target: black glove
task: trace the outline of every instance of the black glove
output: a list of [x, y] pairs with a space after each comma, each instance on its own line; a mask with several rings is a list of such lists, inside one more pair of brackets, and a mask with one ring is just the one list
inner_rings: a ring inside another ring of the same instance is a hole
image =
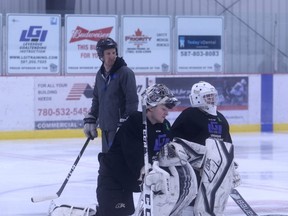
[[93, 116], [89, 114], [87, 115], [86, 115], [83, 121], [84, 121], [84, 134], [85, 134], [87, 138], [89, 138], [93, 140], [94, 138], [98, 137], [97, 127], [96, 118]]

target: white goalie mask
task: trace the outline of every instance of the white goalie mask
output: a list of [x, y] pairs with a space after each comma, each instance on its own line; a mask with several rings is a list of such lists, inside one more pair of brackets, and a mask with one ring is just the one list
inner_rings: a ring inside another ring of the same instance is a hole
[[218, 93], [214, 86], [207, 82], [201, 81], [192, 86], [191, 90], [191, 94], [189, 95], [190, 101], [192, 107], [197, 107], [206, 112], [212, 115], [217, 116], [217, 107]]
[[173, 94], [170, 90], [171, 89], [167, 88], [164, 84], [154, 84], [146, 89], [142, 94], [142, 100], [144, 100], [145, 101], [148, 108], [150, 107], [154, 107], [160, 104], [164, 104], [167, 108], [171, 109], [180, 103], [180, 102]]

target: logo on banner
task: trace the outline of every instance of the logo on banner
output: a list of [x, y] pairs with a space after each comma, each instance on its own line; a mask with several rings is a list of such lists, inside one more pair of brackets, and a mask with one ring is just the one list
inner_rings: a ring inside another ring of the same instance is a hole
[[221, 48], [221, 36], [217, 35], [208, 35], [210, 36], [204, 35], [179, 35], [179, 44], [178, 48], [181, 49], [201, 49], [220, 50]]
[[110, 35], [113, 28], [114, 27], [109, 27], [101, 29], [90, 31], [84, 28], [77, 26], [77, 28], [72, 32], [72, 36], [69, 42], [70, 43], [71, 43], [83, 40], [100, 41], [98, 40], [102, 38], [106, 38]]
[[133, 44], [138, 48], [144, 44], [146, 44], [152, 40], [152, 37], [150, 37], [146, 35], [145, 36], [139, 28], [136, 30], [134, 35], [126, 36], [125, 37], [125, 41], [128, 41], [128, 43], [132, 43]]
[[28, 30], [23, 30], [20, 37], [20, 41], [23, 42], [44, 42], [48, 33], [48, 30], [42, 30], [42, 26], [30, 26]]
[[89, 84], [85, 83], [75, 83], [72, 87], [66, 99], [67, 100], [80, 100], [81, 96], [83, 95], [87, 98], [92, 98], [93, 94], [93, 89]]

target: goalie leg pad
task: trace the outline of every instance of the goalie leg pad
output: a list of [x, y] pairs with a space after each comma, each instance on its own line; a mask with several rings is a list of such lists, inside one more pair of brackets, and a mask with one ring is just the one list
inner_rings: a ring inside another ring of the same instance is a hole
[[234, 165], [233, 161], [234, 157], [234, 150], [232, 144], [209, 138], [206, 141], [206, 145], [207, 151], [201, 178], [200, 186], [198, 195], [197, 195], [194, 207], [194, 213], [196, 216], [203, 215], [211, 215], [222, 216], [226, 206], [228, 199], [230, 193], [233, 186], [233, 173]]
[[153, 162], [153, 170], [145, 178], [145, 185], [149, 186], [154, 193], [153, 202], [153, 211], [155, 215], [161, 215], [178, 216], [182, 209], [189, 205], [190, 202], [196, 197], [197, 189], [197, 181], [196, 176], [193, 169], [189, 163], [183, 166], [172, 166], [163, 168], [159, 167], [158, 162]]
[[198, 188], [197, 179], [194, 171], [190, 164], [189, 163], [184, 166], [178, 166], [174, 168], [176, 169], [171, 169], [172, 174], [172, 176], [174, 172], [177, 172], [179, 176], [179, 197], [173, 209], [170, 214], [170, 216], [177, 216], [181, 215], [182, 210], [188, 206], [195, 198], [197, 193]]

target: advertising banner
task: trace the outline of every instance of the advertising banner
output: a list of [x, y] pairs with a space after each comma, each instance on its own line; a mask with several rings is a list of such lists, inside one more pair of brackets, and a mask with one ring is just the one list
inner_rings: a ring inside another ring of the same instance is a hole
[[83, 127], [83, 121], [84, 115], [88, 113], [91, 105], [92, 99], [93, 87], [94, 79], [90, 77], [81, 77], [79, 81], [72, 77], [60, 78], [56, 79], [52, 77], [46, 77], [45, 79], [37, 78], [35, 80], [35, 130], [54, 129], [72, 129], [79, 128]]
[[[95, 76], [85, 76], [71, 77], [67, 76], [67, 77], [45, 77], [45, 79], [36, 77], [34, 86], [35, 104], [35, 130], [64, 129], [72, 129], [83, 128], [83, 118], [90, 110], [92, 102], [94, 84]], [[137, 78], [136, 82], [137, 86], [137, 91], [140, 101], [142, 92], [144, 91], [147, 85], [146, 77], [142, 76]], [[139, 102], [139, 110], [142, 109]]]
[[123, 56], [129, 67], [135, 72], [143, 72], [147, 73], [152, 72], [157, 72], [166, 73], [171, 72], [171, 34], [170, 36], [171, 28], [171, 22], [170, 17], [166, 16], [122, 16], [122, 34]]
[[61, 19], [60, 15], [27, 15], [7, 14], [7, 68], [8, 74], [58, 74], [61, 68], [60, 59], [60, 51], [61, 47], [60, 42], [60, 37]]
[[117, 42], [117, 16], [96, 16], [70, 15], [66, 15], [65, 19], [66, 23], [65, 28], [65, 60], [66, 64], [65, 69], [66, 73], [74, 74], [79, 73], [77, 74], [91, 73], [95, 74], [99, 69], [102, 63], [98, 57], [96, 50], [96, 45], [100, 38], [110, 37]]
[[191, 17], [187, 16], [183, 17], [178, 16], [180, 17], [176, 17], [176, 34], [177, 44], [176, 51], [177, 55], [176, 62], [176, 68], [177, 72], [223, 72], [223, 28], [223, 17]]
[[[169, 87], [174, 94], [182, 103], [173, 110], [179, 112], [180, 112], [186, 108], [191, 106], [189, 96], [191, 92], [192, 85], [200, 81], [204, 81], [208, 82], [214, 86], [218, 92], [218, 110], [225, 113], [225, 115], [230, 122], [231, 123], [247, 123], [248, 119], [248, 91], [249, 81], [247, 76], [241, 76], [237, 77], [233, 76], [233, 77], [179, 77], [156, 77], [155, 83], [162, 83]], [[172, 121], [176, 119], [170, 119]]]

